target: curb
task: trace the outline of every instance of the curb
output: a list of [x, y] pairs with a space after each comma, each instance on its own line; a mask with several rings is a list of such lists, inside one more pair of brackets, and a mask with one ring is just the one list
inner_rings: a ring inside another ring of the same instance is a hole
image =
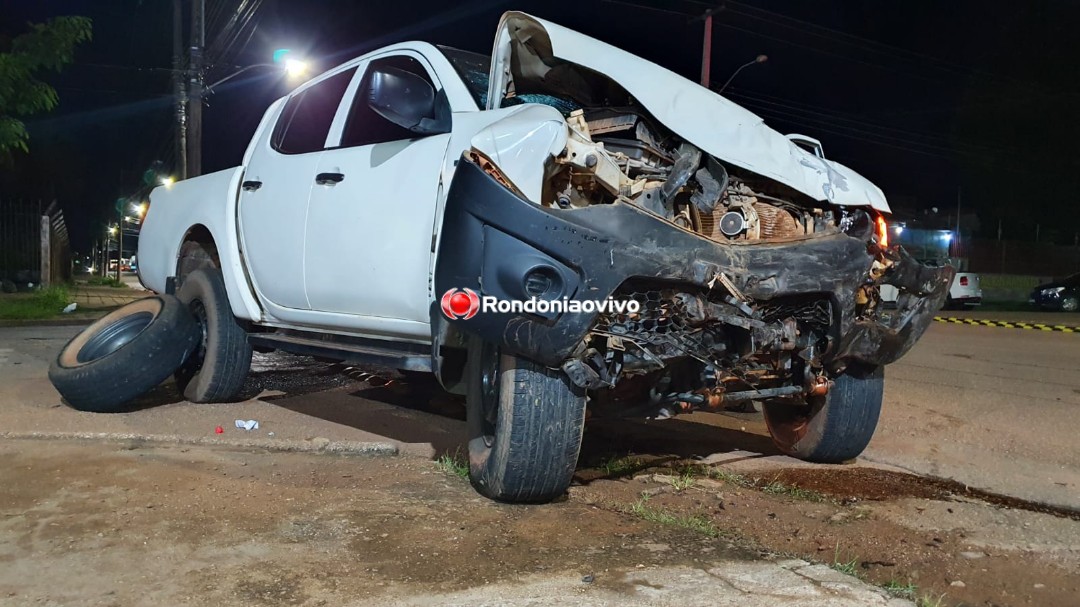
[[53, 432], [0, 432], [0, 439], [19, 440], [78, 440], [117, 443], [134, 446], [145, 445], [177, 445], [210, 446], [250, 449], [260, 449], [272, 452], [293, 453], [308, 453], [359, 456], [395, 456], [399, 454], [399, 448], [391, 443], [348, 441], [331, 441], [327, 439], [314, 439], [309, 441], [293, 440], [278, 440], [257, 438], [251, 439], [232, 439], [213, 437], [187, 437], [176, 435], [151, 435], [131, 433]]
[[1076, 333], [1080, 333], [1080, 326], [1060, 325], [1049, 325], [1044, 323], [974, 319], [967, 318], [934, 316], [933, 320], [939, 322], [983, 326], [1037, 330], [1051, 332]]
[[0, 328], [14, 328], [44, 326], [87, 326], [104, 316], [107, 310], [100, 315], [90, 318], [56, 318], [40, 319], [0, 320]]

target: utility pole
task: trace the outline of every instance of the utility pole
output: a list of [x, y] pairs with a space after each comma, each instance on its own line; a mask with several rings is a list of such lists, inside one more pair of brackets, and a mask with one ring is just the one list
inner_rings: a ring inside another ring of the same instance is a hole
[[961, 200], [961, 186], [958, 186], [957, 191], [957, 205], [956, 228], [956, 236], [955, 240], [956, 246], [956, 257], [962, 257], [962, 238], [960, 228]]
[[187, 103], [186, 86], [183, 68], [184, 63], [183, 54], [183, 23], [182, 0], [173, 0], [172, 64], [173, 68], [172, 75], [176, 117], [176, 148], [177, 170], [179, 179], [187, 178]]
[[201, 174], [202, 127], [203, 77], [203, 55], [205, 44], [205, 0], [191, 0], [191, 42], [189, 48], [189, 91], [187, 141], [188, 162], [187, 169], [188, 176], [197, 176]]
[[701, 77], [700, 84], [708, 89], [710, 85], [713, 23], [713, 15], [723, 10], [724, 6], [722, 5], [705, 12], [702, 17], [704, 24], [701, 70]]
[[121, 271], [123, 248], [124, 216], [124, 212], [122, 208], [118, 214], [119, 216], [118, 231], [117, 235], [118, 245], [116, 279], [118, 283], [121, 282]]

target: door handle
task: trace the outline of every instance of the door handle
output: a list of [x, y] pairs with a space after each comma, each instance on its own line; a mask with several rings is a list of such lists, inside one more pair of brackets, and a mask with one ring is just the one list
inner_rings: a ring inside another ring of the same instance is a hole
[[242, 182], [242, 190], [249, 192], [253, 192], [259, 189], [262, 185], [261, 181], [250, 180]]
[[334, 185], [344, 180], [344, 173], [328, 172], [326, 173], [320, 173], [316, 175], [315, 180], [318, 185]]

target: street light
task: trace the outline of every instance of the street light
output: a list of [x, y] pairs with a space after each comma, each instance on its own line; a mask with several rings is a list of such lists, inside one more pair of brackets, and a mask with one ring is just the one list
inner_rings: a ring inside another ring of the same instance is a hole
[[293, 58], [288, 58], [278, 63], [262, 63], [246, 66], [204, 87], [205, 91], [210, 91], [215, 87], [224, 83], [248, 71], [259, 68], [270, 68], [283, 70], [287, 77], [294, 78], [302, 76], [308, 71], [308, 63], [302, 60]]
[[717, 91], [718, 94], [723, 92], [736, 76], [744, 69], [749, 66], [766, 62], [768, 59], [767, 55], [761, 54], [754, 59], [742, 65], [738, 68], [735, 71], [721, 87]]

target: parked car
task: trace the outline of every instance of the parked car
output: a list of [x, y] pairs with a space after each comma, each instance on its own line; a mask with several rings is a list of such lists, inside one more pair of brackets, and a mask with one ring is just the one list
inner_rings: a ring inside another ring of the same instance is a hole
[[1041, 308], [1046, 309], [1073, 312], [1080, 310], [1080, 273], [1076, 273], [1060, 280], [1040, 285], [1033, 290], [1030, 298], [1030, 302]]
[[[956, 272], [951, 282], [946, 299], [943, 305], [943, 309], [962, 309], [979, 305], [982, 300], [982, 291], [978, 274], [970, 272]], [[881, 301], [885, 304], [891, 306], [896, 304], [900, 291], [894, 286], [886, 284], [881, 286], [880, 291]], [[935, 266], [945, 265], [937, 261], [923, 261], [926, 265]]]
[[[137, 266], [143, 284], [160, 294], [154, 304], [94, 326], [65, 349], [50, 376], [75, 407], [112, 411], [122, 403], [107, 381], [88, 386], [77, 377], [78, 368], [111, 366], [110, 357], [142, 346], [157, 324], [176, 321], [174, 298], [189, 308], [199, 330], [180, 326], [158, 355], [114, 372], [145, 379], [146, 390], [175, 362], [177, 383], [188, 400], [202, 402], [236, 399], [248, 370], [254, 346], [433, 373], [448, 391], [466, 395], [471, 483], [485, 496], [510, 502], [543, 502], [563, 494], [575, 470], [588, 404], [620, 407], [654, 417], [758, 399], [778, 449], [811, 462], [842, 462], [860, 455], [875, 430], [882, 399], [884, 367], [910, 350], [947, 296], [953, 269], [922, 265], [887, 240], [889, 205], [879, 188], [851, 169], [802, 148], [732, 101], [652, 63], [543, 19], [512, 11], [502, 16], [492, 57], [416, 42], [393, 45], [339, 65], [270, 106], [238, 167], [155, 189], [141, 232]], [[897, 286], [900, 314], [880, 314], [879, 287]]]
[[975, 306], [981, 304], [982, 296], [979, 274], [968, 272], [957, 272], [954, 277], [951, 284], [945, 306], [948, 308], [963, 308]]

